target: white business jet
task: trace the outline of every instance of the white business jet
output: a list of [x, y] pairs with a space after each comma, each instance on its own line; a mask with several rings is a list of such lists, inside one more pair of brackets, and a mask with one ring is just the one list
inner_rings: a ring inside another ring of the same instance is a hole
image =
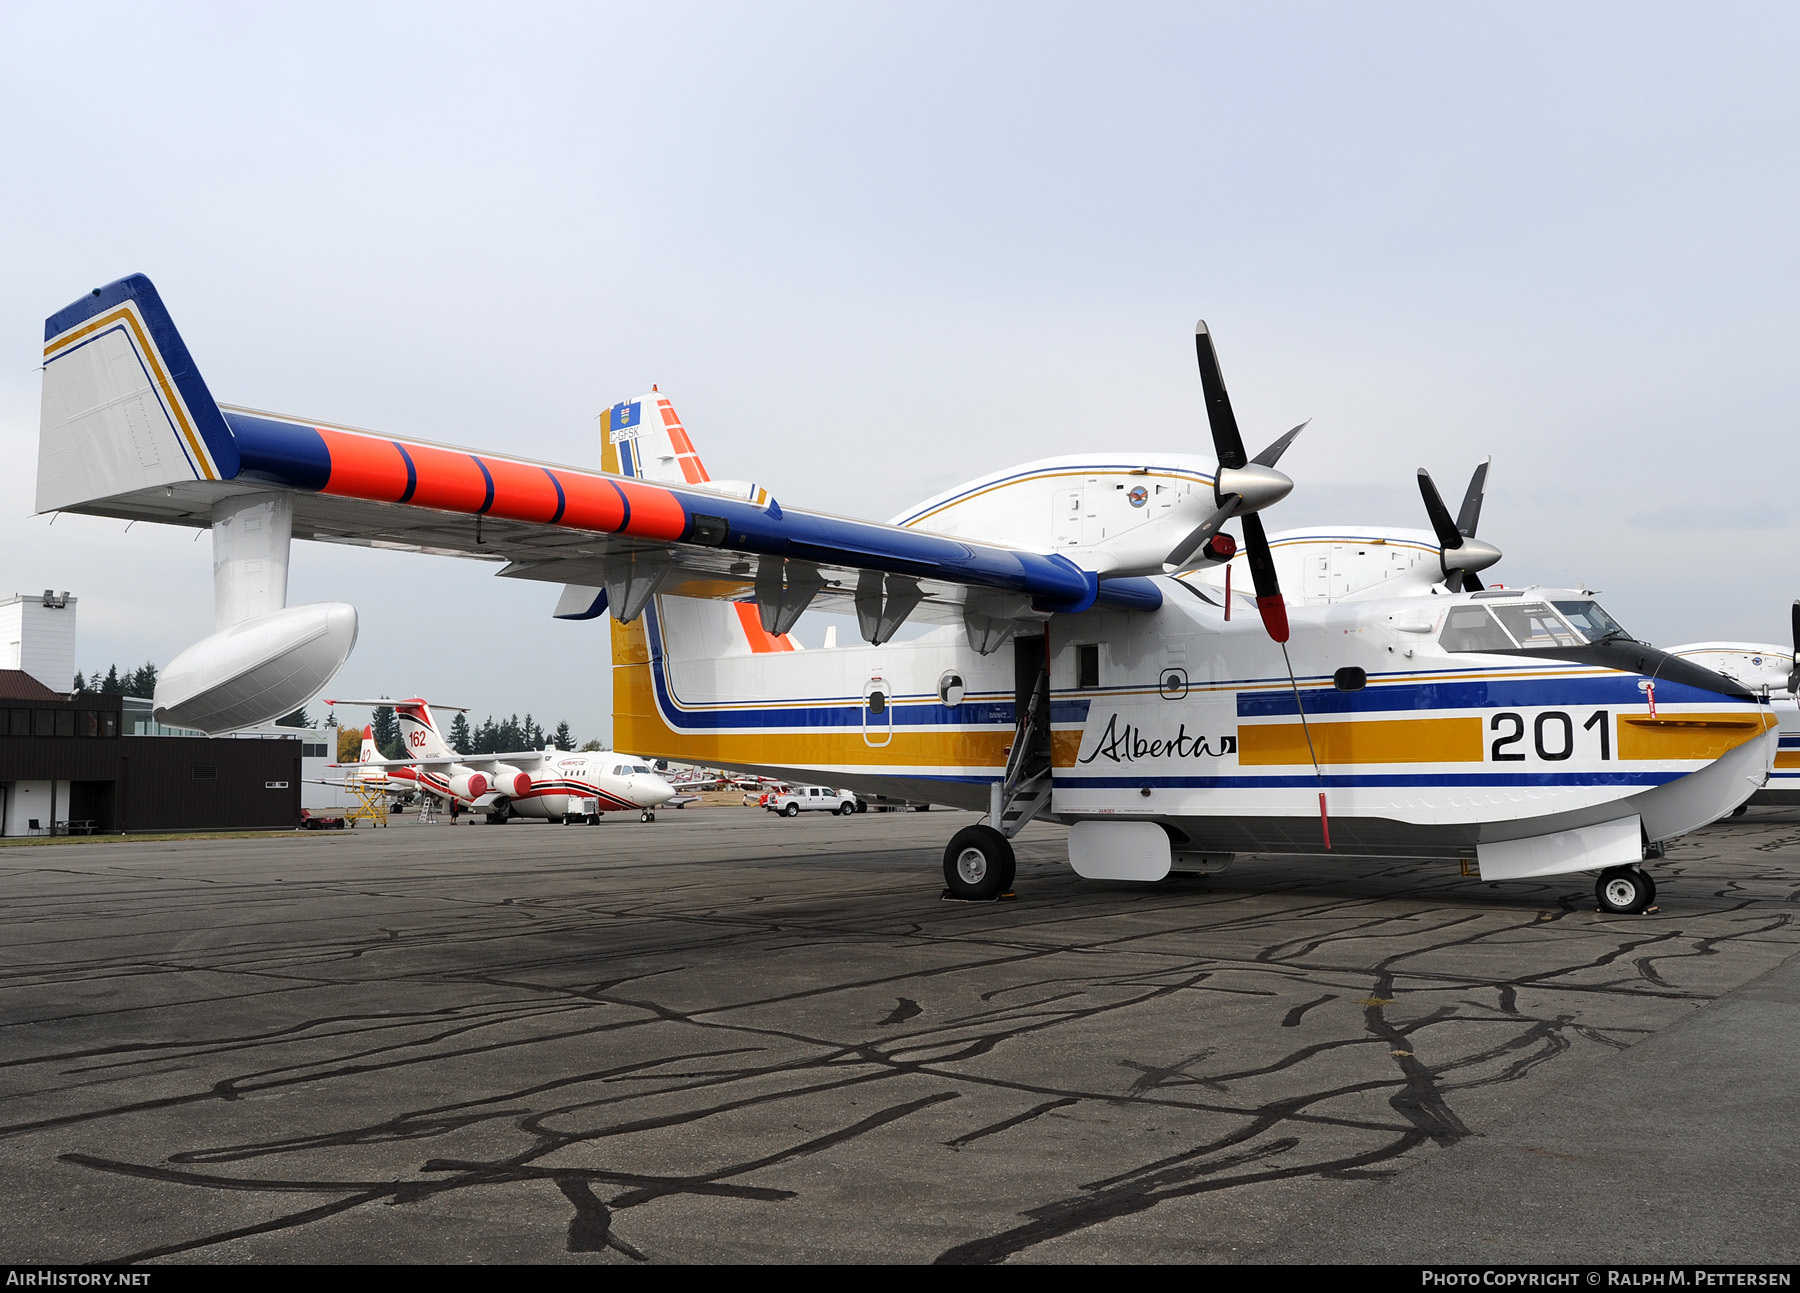
[[364, 766], [382, 770], [399, 781], [408, 781], [445, 802], [484, 811], [490, 823], [499, 824], [517, 816], [569, 822], [581, 817], [595, 823], [606, 812], [637, 811], [642, 821], [654, 821], [656, 809], [675, 798], [676, 790], [642, 760], [609, 752], [564, 752], [551, 748], [533, 751], [461, 755], [443, 737], [429, 704], [421, 699], [381, 700], [326, 700], [326, 705], [392, 707], [408, 757], [396, 761], [370, 757], [373, 740], [365, 738]]

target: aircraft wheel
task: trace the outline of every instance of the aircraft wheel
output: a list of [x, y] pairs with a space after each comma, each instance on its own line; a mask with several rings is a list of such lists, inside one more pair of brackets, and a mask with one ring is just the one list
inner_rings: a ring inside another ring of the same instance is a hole
[[645, 810], [641, 813], [640, 820], [643, 822], [653, 822], [655, 819], [655, 813], [649, 810]]
[[944, 852], [943, 872], [947, 888], [953, 897], [975, 900], [991, 899], [1012, 887], [1017, 863], [1011, 844], [999, 831], [983, 824], [964, 828], [952, 837]]
[[782, 815], [786, 817], [792, 818], [797, 816], [799, 812], [798, 804], [789, 802], [782, 810]]
[[1612, 914], [1639, 914], [1654, 903], [1655, 896], [1654, 881], [1641, 867], [1623, 866], [1610, 869], [1602, 873], [1596, 884], [1595, 891], [1600, 910]]

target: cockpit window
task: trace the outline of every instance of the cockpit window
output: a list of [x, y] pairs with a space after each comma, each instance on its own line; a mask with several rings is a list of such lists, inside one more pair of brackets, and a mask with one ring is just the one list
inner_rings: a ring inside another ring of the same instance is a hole
[[1512, 649], [1515, 645], [1512, 639], [1495, 621], [1484, 606], [1472, 604], [1454, 607], [1449, 611], [1438, 642], [1448, 652], [1473, 652]]
[[1491, 610], [1522, 648], [1534, 648], [1581, 645], [1582, 640], [1555, 612], [1542, 603], [1493, 604]]
[[1607, 637], [1620, 637], [1629, 639], [1629, 634], [1595, 602], [1590, 600], [1555, 601], [1555, 606], [1591, 643]]

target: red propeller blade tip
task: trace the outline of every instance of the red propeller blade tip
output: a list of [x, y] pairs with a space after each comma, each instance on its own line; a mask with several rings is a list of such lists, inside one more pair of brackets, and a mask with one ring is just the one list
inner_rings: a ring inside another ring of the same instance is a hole
[[1284, 599], [1279, 595], [1269, 595], [1256, 597], [1257, 605], [1269, 636], [1278, 643], [1284, 643], [1289, 640], [1289, 626]]

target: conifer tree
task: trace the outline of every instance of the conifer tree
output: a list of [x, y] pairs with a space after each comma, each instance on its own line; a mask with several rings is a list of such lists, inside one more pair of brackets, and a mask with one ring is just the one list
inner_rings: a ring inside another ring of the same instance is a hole
[[105, 677], [100, 686], [101, 693], [109, 695], [121, 694], [121, 684], [116, 664], [110, 666]]
[[565, 720], [559, 722], [554, 735], [554, 744], [559, 751], [573, 751], [576, 747], [569, 724]]
[[470, 754], [474, 752], [473, 737], [466, 716], [459, 712], [452, 721], [448, 737], [449, 745], [459, 754]]
[[397, 720], [391, 706], [382, 706], [375, 709], [372, 719], [373, 738], [378, 749], [384, 758], [391, 759], [403, 758], [405, 753], [400, 741]]

